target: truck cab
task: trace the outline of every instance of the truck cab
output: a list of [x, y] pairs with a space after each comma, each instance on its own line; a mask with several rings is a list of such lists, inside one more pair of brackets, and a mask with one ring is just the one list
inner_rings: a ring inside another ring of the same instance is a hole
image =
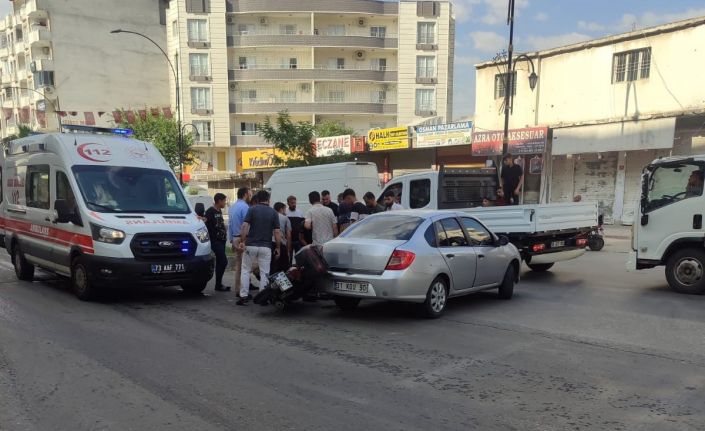
[[629, 267], [633, 269], [641, 269], [665, 266], [666, 277], [670, 287], [679, 293], [705, 294], [705, 230], [703, 230], [703, 215], [705, 211], [705, 196], [703, 196], [703, 181], [705, 174], [705, 155], [698, 156], [661, 158], [654, 161], [644, 168], [641, 180], [641, 195], [635, 216], [633, 227]]
[[56, 133], [31, 136], [13, 141], [6, 147], [2, 160], [2, 204], [0, 208], [6, 248], [12, 259], [17, 277], [21, 280], [32, 281], [36, 267], [70, 278], [74, 292], [81, 299], [92, 299], [99, 290], [113, 287], [177, 285], [190, 292], [201, 292], [213, 275], [213, 261], [207, 229], [194, 213], [168, 164], [152, 144], [101, 131], [97, 133]]

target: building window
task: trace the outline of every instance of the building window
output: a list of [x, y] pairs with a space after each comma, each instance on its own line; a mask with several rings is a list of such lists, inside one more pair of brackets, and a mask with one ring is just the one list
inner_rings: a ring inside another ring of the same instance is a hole
[[256, 68], [256, 58], [252, 57], [239, 57], [238, 62], [239, 69], [243, 70], [248, 69], [252, 69]]
[[373, 122], [375, 123], [370, 123], [370, 129], [383, 129], [387, 127], [387, 123], [383, 122]]
[[241, 121], [240, 126], [241, 135], [249, 136], [253, 136], [258, 134], [257, 125], [257, 123], [249, 122], [242, 122]]
[[50, 188], [50, 169], [49, 165], [37, 165], [27, 167], [26, 179], [27, 177], [26, 188], [27, 206], [34, 208], [44, 209], [48, 210], [50, 207], [50, 196], [49, 192]]
[[429, 22], [419, 22], [417, 25], [417, 44], [435, 44], [435, 23]]
[[35, 88], [40, 88], [50, 86], [54, 86], [54, 71], [40, 71], [33, 74], [34, 78]]
[[211, 121], [192, 121], [199, 135], [197, 139], [198, 142], [212, 142], [211, 125]]
[[345, 101], [345, 92], [341, 90], [335, 90], [333, 91], [329, 91], [328, 94], [328, 102], [331, 103], [344, 103]]
[[208, 42], [208, 21], [204, 19], [187, 19], [188, 37], [188, 42]]
[[238, 24], [238, 33], [241, 35], [255, 34], [255, 25], [253, 24]]
[[210, 88], [197, 87], [193, 87], [191, 90], [191, 104], [192, 110], [211, 110], [211, 93]]
[[371, 37], [380, 38], [385, 38], [386, 36], [386, 27], [384, 26], [373, 26], [371, 27], [370, 28], [370, 35]]
[[[506, 73], [502, 73], [500, 74], [496, 74], [495, 76], [494, 93], [495, 99], [498, 99], [506, 97], [506, 82], [509, 75]], [[516, 95], [516, 71], [511, 74], [511, 91], [512, 96]]]
[[435, 57], [431, 56], [417, 56], [417, 78], [436, 78], [435, 65]]
[[386, 90], [380, 89], [374, 89], [376, 90], [372, 90], [371, 101], [373, 103], [382, 104], [386, 103]]
[[242, 102], [256, 102], [257, 100], [257, 90], [253, 89], [248, 89], [250, 90], [241, 90], [240, 93], [240, 97]]
[[387, 59], [385, 58], [377, 58], [375, 59], [371, 59], [371, 69], [373, 70], [382, 71], [386, 71], [387, 69]]
[[296, 103], [297, 99], [297, 94], [295, 90], [281, 90], [280, 93], [280, 102], [283, 103]]
[[176, 20], [175, 19], [172, 23], [172, 36], [176, 37], [178, 34], [178, 21]]
[[208, 54], [189, 54], [190, 76], [195, 77], [203, 77], [210, 76], [209, 65], [209, 59]]
[[645, 79], [650, 77], [651, 48], [645, 48], [643, 49], [628, 51], [614, 54], [613, 59], [613, 65], [612, 82], [615, 83], [627, 81], [635, 81], [639, 79]]
[[435, 89], [416, 89], [416, 112], [426, 112], [435, 110]]
[[345, 58], [330, 58], [329, 61], [328, 68], [334, 70], [344, 70], [345, 68]]
[[186, 13], [210, 13], [210, 0], [186, 0]]
[[288, 63], [288, 68], [291, 69], [297, 69], [298, 65], [298, 59], [296, 58], [289, 58]]
[[280, 35], [295, 35], [297, 30], [297, 26], [294, 24], [283, 24], [281, 25], [280, 26]]
[[329, 27], [328, 25], [327, 35], [330, 36], [345, 36], [346, 32], [346, 30], [345, 25], [330, 25]]

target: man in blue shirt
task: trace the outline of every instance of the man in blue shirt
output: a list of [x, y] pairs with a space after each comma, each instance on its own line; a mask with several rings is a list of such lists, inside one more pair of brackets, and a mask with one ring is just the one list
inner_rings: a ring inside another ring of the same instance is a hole
[[249, 205], [252, 195], [250, 189], [246, 187], [238, 188], [237, 196], [238, 200], [229, 208], [229, 226], [228, 233], [233, 252], [235, 253], [235, 291], [239, 293], [241, 286], [242, 253], [239, 248], [242, 225], [249, 209]]

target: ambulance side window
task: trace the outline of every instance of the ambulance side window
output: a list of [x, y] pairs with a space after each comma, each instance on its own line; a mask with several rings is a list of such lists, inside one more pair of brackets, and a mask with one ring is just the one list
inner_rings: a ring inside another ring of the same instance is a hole
[[27, 178], [26, 187], [27, 206], [30, 207], [49, 210], [50, 208], [50, 170], [49, 165], [37, 165], [35, 166], [28, 166], [26, 177]]
[[68, 178], [64, 172], [58, 171], [56, 173], [56, 200], [63, 200], [67, 201], [71, 210], [73, 218], [71, 221], [76, 225], [82, 226], [80, 214], [78, 211], [75, 195], [72, 189]]

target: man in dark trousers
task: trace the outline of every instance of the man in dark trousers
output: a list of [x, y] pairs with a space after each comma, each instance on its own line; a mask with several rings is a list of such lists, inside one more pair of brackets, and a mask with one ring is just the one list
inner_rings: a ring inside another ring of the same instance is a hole
[[519, 205], [519, 193], [523, 184], [524, 179], [524, 175], [522, 167], [514, 163], [513, 155], [507, 153], [503, 158], [503, 168], [501, 174], [502, 189], [503, 191], [505, 201], [507, 205]]
[[205, 222], [210, 238], [211, 248], [214, 253], [216, 258], [215, 273], [216, 280], [215, 291], [229, 291], [230, 287], [224, 286], [222, 283], [223, 276], [227, 265], [227, 258], [225, 250], [227, 239], [227, 230], [225, 226], [222, 210], [226, 205], [226, 196], [220, 192], [214, 195], [214, 205], [205, 212]]

